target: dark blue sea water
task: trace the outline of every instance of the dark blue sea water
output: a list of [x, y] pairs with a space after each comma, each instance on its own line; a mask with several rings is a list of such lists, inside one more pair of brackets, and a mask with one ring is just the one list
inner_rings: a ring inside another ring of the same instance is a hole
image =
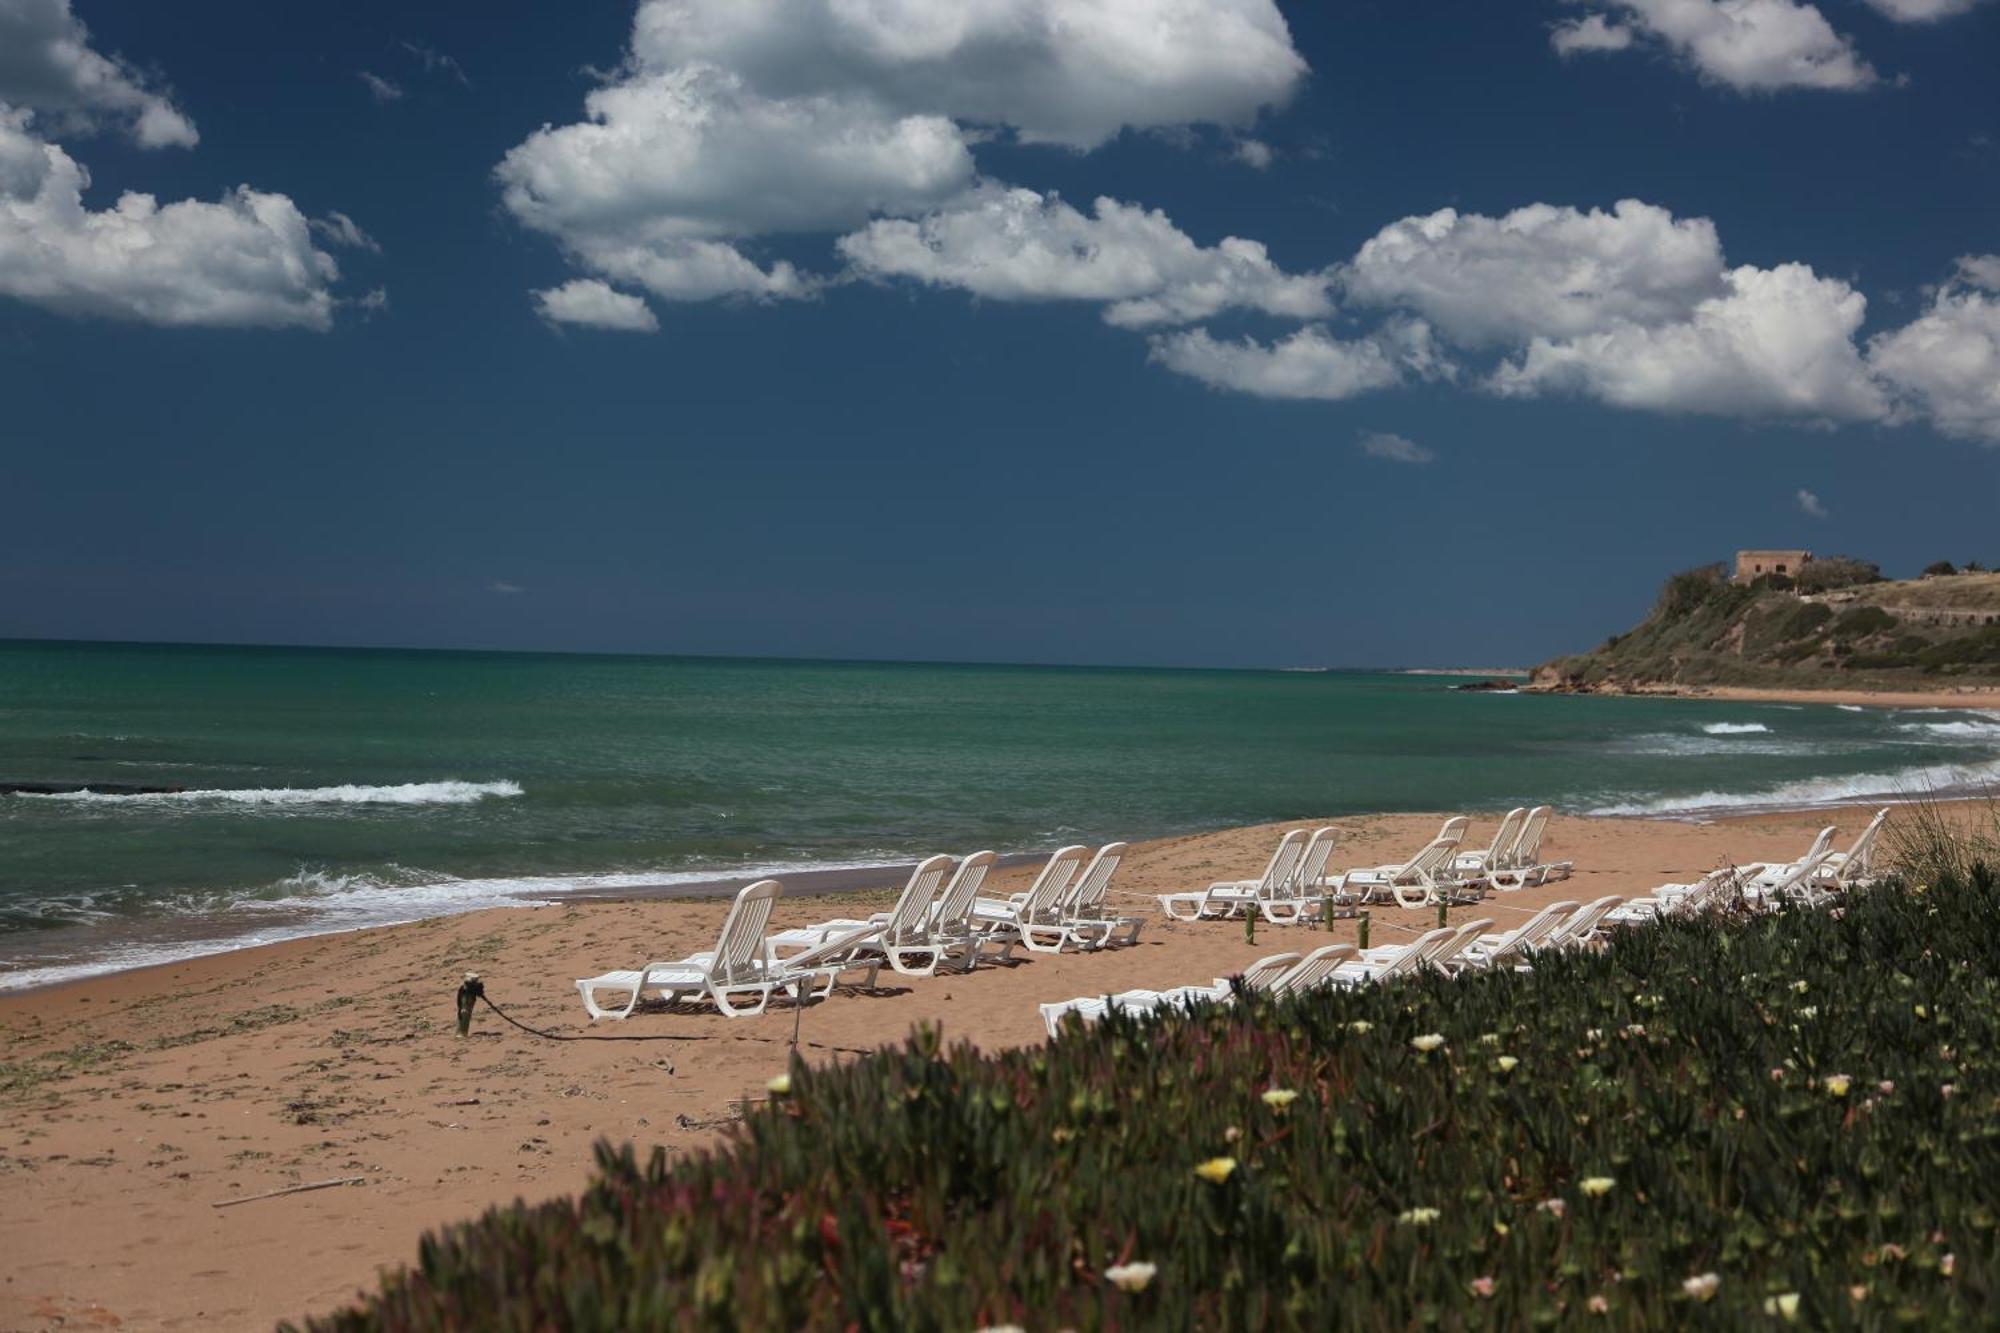
[[1396, 810], [1490, 810], [1539, 800], [1586, 812], [1666, 812], [1825, 801], [2000, 774], [2000, 720], [1966, 712], [1904, 713], [1669, 700], [1581, 699], [1451, 693], [1442, 678], [1391, 674], [1093, 669], [374, 651], [0, 643], [0, 780], [181, 787], [174, 795], [0, 796], [0, 987], [241, 943], [611, 886], [774, 868], [889, 862], [941, 850], [1019, 850], [1295, 817]]

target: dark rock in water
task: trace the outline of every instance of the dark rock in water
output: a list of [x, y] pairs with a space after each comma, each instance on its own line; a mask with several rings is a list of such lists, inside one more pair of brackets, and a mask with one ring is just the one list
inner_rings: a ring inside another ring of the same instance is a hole
[[0, 781], [0, 795], [24, 794], [37, 795], [60, 795], [87, 792], [103, 795], [136, 795], [169, 794], [184, 792], [187, 788], [180, 786], [161, 786], [119, 783], [80, 783], [12, 782]]
[[1518, 692], [1521, 683], [1513, 680], [1498, 678], [1458, 684], [1450, 687], [1453, 691], [1472, 692]]

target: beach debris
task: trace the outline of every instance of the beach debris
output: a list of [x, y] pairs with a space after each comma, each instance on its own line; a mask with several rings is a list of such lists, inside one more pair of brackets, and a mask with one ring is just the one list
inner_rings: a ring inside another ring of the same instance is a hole
[[467, 971], [456, 994], [458, 1035], [463, 1038], [469, 1035], [471, 1020], [477, 1004], [484, 994], [483, 986], [478, 973]]
[[365, 1184], [366, 1176], [351, 1176], [306, 1183], [233, 1199], [213, 1202], [210, 1207], [223, 1208], [256, 1201], [342, 1186]]

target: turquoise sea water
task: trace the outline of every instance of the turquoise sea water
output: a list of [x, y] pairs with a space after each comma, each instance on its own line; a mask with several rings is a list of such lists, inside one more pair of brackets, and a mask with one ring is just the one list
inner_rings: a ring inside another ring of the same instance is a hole
[[1575, 699], [1450, 693], [1443, 678], [1389, 674], [1091, 669], [324, 650], [0, 643], [0, 781], [178, 786], [174, 795], [0, 796], [0, 987], [264, 939], [612, 886], [775, 868], [887, 862], [937, 851], [1019, 850], [1303, 816], [1398, 810], [1493, 810], [1543, 800], [1567, 810], [1680, 812], [1760, 804], [1803, 804], [2000, 775], [2000, 719], [1965, 712], [1901, 713], [1664, 700]]

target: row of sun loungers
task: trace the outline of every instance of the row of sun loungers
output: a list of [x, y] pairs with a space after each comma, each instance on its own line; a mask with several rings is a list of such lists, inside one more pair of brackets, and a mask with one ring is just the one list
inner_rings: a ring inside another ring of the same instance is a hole
[[1447, 820], [1436, 837], [1405, 862], [1328, 874], [1326, 869], [1340, 832], [1333, 826], [1285, 833], [1261, 877], [1254, 880], [1219, 881], [1202, 890], [1158, 895], [1162, 910], [1171, 918], [1187, 921], [1234, 917], [1254, 911], [1275, 926], [1293, 924], [1331, 908], [1350, 909], [1379, 900], [1411, 909], [1441, 901], [1472, 902], [1489, 887], [1510, 891], [1568, 876], [1572, 863], [1541, 860], [1541, 850], [1552, 807], [1510, 810], [1486, 849], [1461, 850], [1470, 821], [1461, 816]]
[[[1004, 899], [979, 896], [997, 854], [984, 850], [955, 863], [949, 855], [934, 856], [917, 865], [891, 910], [864, 919], [842, 918], [766, 935], [773, 905], [783, 892], [779, 880], [760, 880], [737, 893], [714, 948], [678, 960], [605, 973], [576, 983], [589, 1017], [627, 1018], [649, 991], [669, 1004], [705, 998], [730, 1017], [762, 1014], [774, 993], [785, 993], [798, 1003], [828, 995], [843, 975], [865, 973], [863, 985], [872, 987], [882, 967], [906, 975], [929, 976], [943, 968], [964, 973], [988, 958], [1007, 960], [1018, 945], [1036, 953], [1099, 948], [1135, 942], [1145, 919], [1118, 915], [1108, 907], [1107, 889], [1128, 847], [1120, 841], [1095, 849], [1071, 845], [1055, 852], [1027, 891]], [[622, 996], [622, 1003], [600, 1004], [599, 992]]]

